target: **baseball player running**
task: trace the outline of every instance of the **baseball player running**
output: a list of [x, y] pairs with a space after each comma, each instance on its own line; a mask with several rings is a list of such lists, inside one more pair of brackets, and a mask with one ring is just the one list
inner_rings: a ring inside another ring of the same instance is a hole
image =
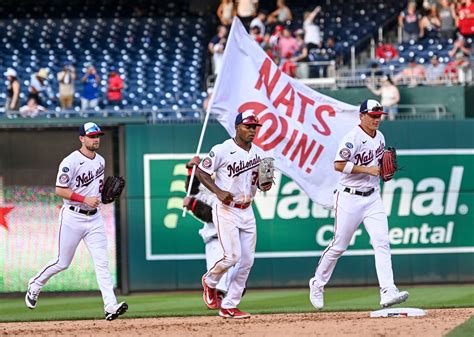
[[[205, 244], [206, 270], [210, 270], [223, 255], [223, 249], [218, 239], [217, 230], [212, 219], [212, 209], [214, 204], [218, 201], [215, 195], [202, 185], [196, 177], [193, 181], [191, 189], [191, 196], [183, 198], [183, 206], [187, 208], [198, 219], [202, 221], [204, 226], [198, 231]], [[216, 287], [219, 302], [223, 299], [228, 290], [229, 284], [235, 267], [231, 267], [222, 277]], [[185, 187], [187, 190], [193, 166], [199, 165], [200, 161], [199, 157], [195, 155], [187, 164], [188, 172]]]
[[[256, 116], [249, 112], [244, 112], [237, 115], [235, 122], [236, 137], [214, 146], [206, 158], [202, 160], [196, 172], [197, 176], [201, 183], [214, 193], [219, 201], [215, 203], [212, 216], [224, 253], [220, 260], [202, 277], [203, 293], [203, 300], [209, 309], [219, 309], [216, 286], [227, 270], [239, 262], [229, 286], [227, 294], [220, 306], [219, 316], [226, 318], [249, 318], [250, 314], [239, 310], [238, 307], [254, 260], [256, 241], [256, 223], [251, 204], [256, 192], [258, 184], [258, 165], [263, 156], [263, 152], [252, 143], [256, 133], [256, 128], [261, 125]], [[265, 190], [271, 189], [271, 185], [266, 185]], [[210, 176], [215, 173], [215, 182]]]
[[366, 100], [360, 107], [360, 124], [348, 133], [343, 139], [338, 149], [334, 163], [335, 170], [343, 173], [340, 179], [339, 186], [335, 193], [335, 213], [334, 238], [324, 252], [319, 261], [314, 277], [309, 280], [310, 292], [310, 300], [315, 309], [322, 309], [324, 305], [323, 295], [324, 287], [329, 281], [338, 259], [346, 250], [354, 233], [362, 221], [370, 237], [375, 254], [376, 271], [380, 287], [381, 307], [388, 307], [405, 301], [409, 295], [406, 291], [399, 291], [394, 284], [388, 233], [388, 221], [379, 191], [380, 178], [379, 177], [380, 165], [379, 161], [384, 151], [385, 141], [383, 134], [378, 130], [382, 115], [386, 114], [379, 102], [372, 100]]
[[128, 305], [124, 302], [118, 303], [113, 290], [113, 282], [108, 268], [107, 241], [102, 216], [98, 210], [101, 200], [101, 191], [104, 182], [105, 162], [103, 157], [96, 153], [100, 145], [100, 136], [104, 135], [99, 126], [89, 121], [79, 128], [79, 139], [82, 144], [81, 148], [68, 155], [60, 164], [56, 182], [56, 194], [63, 198], [63, 205], [60, 211], [59, 221], [60, 225], [59, 230], [58, 255], [57, 259], [51, 261], [35, 276], [29, 280], [27, 292], [25, 298], [26, 306], [32, 310], [36, 307], [39, 294], [42, 288], [52, 276], [68, 268], [74, 256], [77, 247], [80, 241], [84, 241], [93, 259], [98, 283], [103, 298], [106, 320], [113, 320], [127, 311]]

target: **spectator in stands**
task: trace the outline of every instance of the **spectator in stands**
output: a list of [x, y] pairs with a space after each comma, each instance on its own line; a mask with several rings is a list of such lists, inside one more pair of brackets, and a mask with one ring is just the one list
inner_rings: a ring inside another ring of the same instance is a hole
[[304, 19], [303, 25], [304, 35], [304, 41], [306, 45], [309, 50], [314, 49], [321, 48], [322, 43], [321, 40], [320, 28], [314, 21], [316, 17], [321, 11], [321, 7], [317, 6], [313, 11], [309, 12], [305, 12], [303, 17]]
[[457, 40], [454, 42], [453, 47], [448, 53], [448, 55], [452, 58], [456, 55], [458, 51], [460, 51], [464, 53], [464, 54], [468, 56], [471, 54], [471, 50], [470, 49], [466, 44], [466, 39], [463, 35], [459, 35]]
[[465, 37], [474, 37], [474, 3], [470, 0], [464, 0], [462, 6], [462, 2], [458, 13], [459, 19], [458, 24], [459, 32]]
[[21, 88], [20, 82], [17, 77], [17, 72], [12, 68], [8, 68], [4, 75], [7, 79], [7, 96], [5, 104], [5, 113], [7, 117], [12, 118], [20, 108], [20, 86]]
[[384, 108], [384, 111], [388, 113], [390, 120], [394, 120], [396, 115], [398, 112], [398, 104], [400, 100], [400, 94], [398, 88], [394, 84], [390, 76], [384, 76], [382, 79], [382, 83], [381, 88], [377, 89], [370, 85], [367, 86], [368, 88], [374, 95], [381, 96], [381, 103]]
[[342, 65], [343, 63], [343, 54], [342, 47], [341, 45], [336, 43], [336, 41], [334, 37], [330, 36], [328, 38], [323, 46], [321, 53], [322, 55], [327, 57], [330, 60], [334, 60], [336, 61], [336, 65]]
[[462, 51], [458, 51], [455, 57], [455, 59], [447, 64], [444, 70], [444, 74], [448, 77], [451, 82], [455, 84], [459, 83], [463, 84], [466, 83], [466, 72], [469, 66], [469, 60]]
[[438, 56], [434, 55], [435, 56], [432, 56], [430, 65], [427, 67], [426, 72], [426, 79], [429, 84], [435, 85], [440, 84], [442, 83], [442, 79], [444, 72], [444, 67], [440, 64]]
[[277, 0], [276, 3], [277, 9], [268, 15], [267, 22], [267, 24], [272, 25], [279, 24], [286, 25], [290, 25], [293, 18], [291, 10], [286, 5], [285, 0]]
[[297, 43], [298, 48], [291, 59], [296, 65], [296, 70], [295, 77], [300, 78], [309, 78], [309, 68], [307, 63], [308, 59], [308, 49], [305, 43], [304, 35], [304, 31], [302, 29], [298, 29], [295, 33], [295, 36]]
[[213, 73], [217, 75], [220, 69], [221, 65], [221, 61], [223, 56], [223, 52], [225, 47], [228, 30], [225, 26], [218, 26], [217, 30], [217, 34], [211, 40], [208, 45], [208, 50], [212, 56], [211, 61], [212, 61]]
[[19, 110], [21, 116], [24, 117], [29, 117], [33, 118], [37, 116], [41, 113], [46, 111], [48, 110], [44, 107], [38, 104], [36, 99], [33, 97], [29, 97], [26, 105], [21, 107]]
[[292, 35], [289, 29], [288, 28], [284, 28], [278, 42], [278, 48], [280, 59], [285, 63], [286, 59], [291, 58], [298, 49], [298, 45], [297, 41]]
[[31, 76], [30, 83], [28, 90], [28, 100], [33, 97], [38, 105], [44, 105], [43, 100], [45, 99], [44, 92], [50, 99], [54, 99], [54, 96], [51, 87], [48, 85], [47, 80], [49, 74], [47, 68], [41, 68], [39, 71]]
[[75, 69], [70, 63], [64, 63], [63, 70], [57, 73], [57, 79], [59, 83], [59, 97], [60, 105], [62, 109], [71, 109], [73, 106], [74, 93], [75, 91], [74, 82], [76, 79], [76, 74]]
[[264, 50], [267, 49], [271, 51], [272, 55], [272, 59], [275, 60], [277, 56], [279, 56], [278, 44], [280, 39], [282, 35], [282, 32], [284, 28], [282, 25], [277, 25], [274, 30], [272, 34], [267, 33], [265, 37], [264, 38]]
[[221, 0], [221, 2], [217, 10], [217, 15], [219, 19], [221, 24], [225, 26], [230, 26], [232, 22], [234, 14], [234, 4], [232, 0]]
[[408, 60], [408, 66], [399, 73], [395, 78], [395, 83], [408, 84], [408, 86], [413, 87], [424, 82], [426, 78], [426, 73], [425, 68], [421, 65], [417, 63], [416, 58], [413, 57]]
[[256, 15], [259, 1], [257, 0], [236, 0], [236, 14], [240, 19], [247, 30], [249, 30], [251, 22]]
[[124, 82], [120, 75], [119, 75], [115, 66], [111, 66], [108, 81], [107, 97], [109, 105], [122, 107], [122, 90], [124, 87]]
[[454, 33], [456, 28], [455, 24], [456, 12], [455, 14], [454, 4], [449, 2], [449, 0], [440, 0], [437, 7], [437, 11], [440, 21], [441, 25], [440, 32], [440, 36], [447, 39], [454, 38]]
[[81, 79], [81, 83], [83, 83], [83, 90], [81, 98], [81, 110], [85, 111], [85, 110], [94, 108], [98, 106], [99, 96], [98, 88], [100, 81], [100, 79], [94, 66], [90, 65], [87, 69], [85, 74]]
[[250, 28], [250, 35], [252, 39], [256, 41], [259, 45], [263, 45], [262, 44], [264, 40], [263, 36], [260, 34], [260, 30], [259, 26], [254, 26]]
[[401, 12], [398, 18], [398, 23], [401, 28], [402, 26], [402, 40], [405, 42], [412, 40], [417, 41], [420, 35], [420, 23], [421, 17], [416, 8], [416, 2], [411, 0], [408, 4], [407, 9]]
[[392, 44], [388, 43], [384, 43], [384, 41], [380, 40], [375, 51], [375, 55], [378, 60], [382, 60], [386, 62], [388, 62], [398, 57], [398, 53], [396, 49]]
[[260, 31], [260, 34], [265, 37], [266, 29], [265, 23], [266, 19], [266, 12], [262, 10], [261, 9], [258, 13], [258, 15], [252, 20], [250, 24], [250, 28], [252, 28], [256, 26], [259, 27]]
[[439, 32], [441, 27], [441, 23], [436, 13], [436, 9], [433, 8], [428, 11], [427, 15], [423, 16], [420, 22], [420, 37], [423, 38], [438, 38], [439, 36]]
[[217, 77], [222, 67], [223, 55], [227, 39], [227, 38], [224, 37], [219, 40], [219, 42], [214, 45], [213, 50], [213, 57], [214, 73]]

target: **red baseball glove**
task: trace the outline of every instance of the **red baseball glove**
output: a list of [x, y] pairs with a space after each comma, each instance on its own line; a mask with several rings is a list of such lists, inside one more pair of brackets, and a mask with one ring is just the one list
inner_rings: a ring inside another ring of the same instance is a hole
[[384, 152], [381, 159], [380, 171], [380, 175], [383, 181], [385, 182], [391, 180], [398, 169], [398, 165], [397, 158], [396, 149], [392, 147], [388, 147]]

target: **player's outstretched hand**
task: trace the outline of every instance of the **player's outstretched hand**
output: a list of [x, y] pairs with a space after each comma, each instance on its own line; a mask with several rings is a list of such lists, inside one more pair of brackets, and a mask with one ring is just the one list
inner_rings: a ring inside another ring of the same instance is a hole
[[102, 200], [98, 197], [94, 196], [86, 196], [84, 200], [84, 204], [88, 205], [90, 207], [94, 208], [98, 207], [101, 201]]
[[233, 200], [233, 196], [230, 192], [224, 191], [220, 191], [217, 195], [218, 199], [222, 202], [232, 202]]
[[375, 176], [379, 176], [380, 172], [380, 168], [376, 166], [370, 166], [372, 167], [367, 167], [367, 173], [370, 175]]

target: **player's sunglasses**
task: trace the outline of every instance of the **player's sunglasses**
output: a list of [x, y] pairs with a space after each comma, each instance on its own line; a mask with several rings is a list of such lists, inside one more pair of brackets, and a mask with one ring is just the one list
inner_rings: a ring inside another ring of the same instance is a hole
[[94, 125], [90, 127], [86, 130], [85, 131], [86, 135], [90, 133], [101, 132], [100, 128], [96, 125]]

